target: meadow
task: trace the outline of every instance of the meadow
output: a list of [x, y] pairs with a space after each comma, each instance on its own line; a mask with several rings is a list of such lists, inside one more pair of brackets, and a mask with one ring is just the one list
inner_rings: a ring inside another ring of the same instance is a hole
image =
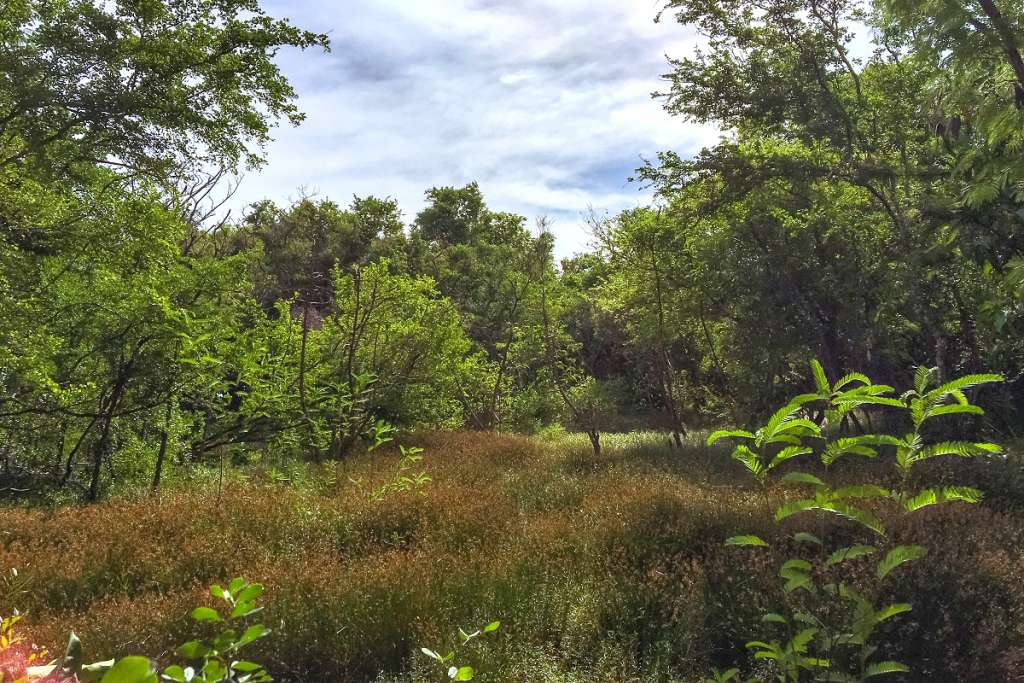
[[[335, 464], [270, 467], [269, 462], [227, 471], [227, 477], [172, 480], [158, 497], [118, 497], [88, 506], [5, 508], [0, 533], [0, 567], [17, 567], [29, 583], [11, 599], [27, 614], [23, 630], [33, 641], [59, 652], [71, 628], [81, 636], [89, 659], [144, 653], [166, 663], [196, 631], [188, 616], [194, 606], [210, 602], [206, 586], [239, 575], [266, 585], [262, 622], [275, 631], [248, 653], [282, 681], [427, 681], [445, 678], [419, 648], [447, 649], [456, 643], [456, 632], [500, 620], [500, 631], [467, 647], [463, 659], [475, 667], [479, 681], [702, 681], [712, 668], [746, 660], [743, 643], [764, 630], [759, 616], [784, 601], [775, 570], [788, 551], [782, 526], [772, 525], [764, 507], [777, 505], [785, 491], [770, 486], [767, 501], [723, 448], [704, 446], [704, 435], [691, 435], [679, 451], [661, 434], [607, 435], [602, 456], [594, 457], [585, 436], [560, 433], [546, 439], [464, 432], [416, 434], [407, 440], [425, 449], [422, 467], [433, 481], [415, 490], [370, 499], [366, 489], [393, 476], [399, 455], [389, 447]], [[894, 595], [912, 596], [913, 611], [892, 622], [882, 642], [914, 670], [908, 681], [1024, 681], [1024, 475], [1018, 448], [1006, 458], [945, 463], [939, 473], [988, 491], [984, 504], [938, 506], [891, 522], [890, 533], [901, 543], [927, 537], [931, 554], [907, 567], [890, 587]], [[774, 542], [772, 549], [726, 548], [722, 540], [737, 533], [756, 533]], [[828, 521], [830, 535], [843, 535], [843, 522]]]

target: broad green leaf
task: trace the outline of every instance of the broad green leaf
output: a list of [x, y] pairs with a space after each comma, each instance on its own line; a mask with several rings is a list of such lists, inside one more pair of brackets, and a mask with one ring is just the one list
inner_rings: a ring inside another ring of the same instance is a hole
[[236, 643], [236, 647], [241, 647], [270, 634], [271, 630], [260, 624], [255, 624], [246, 629]]
[[100, 683], [149, 683], [156, 680], [151, 661], [147, 657], [130, 656], [117, 661], [103, 677]]
[[474, 676], [474, 668], [467, 666], [457, 668], [453, 667], [450, 668], [448, 673], [451, 680], [458, 681], [465, 681], [472, 680]]
[[222, 621], [222, 618], [216, 610], [208, 607], [197, 607], [192, 611], [191, 615], [194, 620], [198, 622], [217, 622]]

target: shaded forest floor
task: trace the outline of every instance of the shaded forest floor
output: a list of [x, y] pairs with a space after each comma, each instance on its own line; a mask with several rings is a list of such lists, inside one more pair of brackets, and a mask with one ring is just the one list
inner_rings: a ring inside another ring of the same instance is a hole
[[[723, 449], [706, 449], [696, 437], [682, 451], [670, 449], [663, 435], [607, 435], [604, 455], [594, 458], [584, 437], [566, 436], [550, 441], [491, 434], [421, 434], [409, 441], [426, 449], [423, 467], [434, 480], [419, 492], [395, 493], [373, 502], [350, 481], [379, 484], [393, 477], [399, 455], [386, 450], [338, 464], [274, 470], [251, 468], [220, 485], [215, 480], [178, 482], [158, 498], [109, 501], [96, 506], [2, 510], [0, 567], [18, 567], [32, 582], [17, 606], [28, 613], [25, 630], [32, 639], [59, 652], [70, 628], [81, 636], [89, 659], [143, 653], [164, 660], [196, 632], [187, 615], [193, 606], [209, 603], [206, 585], [239, 575], [266, 584], [262, 622], [275, 631], [248, 656], [266, 664], [278, 681], [361, 681], [439, 680], [420, 646], [446, 650], [456, 643], [456, 629], [502, 620], [498, 637], [475, 643], [460, 663], [475, 665], [481, 681], [696, 681], [712, 667], [747, 661], [742, 643], [765, 632], [758, 616], [781, 605], [777, 560], [791, 554], [766, 514], [765, 501]], [[913, 680], [1014, 681], [1024, 669], [1024, 476], [1019, 455], [1006, 460], [949, 463], [939, 474], [979, 486], [990, 494], [982, 506], [949, 505], [890, 525], [894, 541], [925, 541], [932, 554], [898, 574], [891, 593], [914, 604], [913, 612], [894, 622], [887, 636], [895, 655], [914, 667]], [[727, 548], [721, 541], [736, 533], [757, 533], [779, 542], [780, 550]], [[825, 532], [841, 536], [848, 528], [838, 524]], [[772, 489], [772, 505], [784, 494]]]

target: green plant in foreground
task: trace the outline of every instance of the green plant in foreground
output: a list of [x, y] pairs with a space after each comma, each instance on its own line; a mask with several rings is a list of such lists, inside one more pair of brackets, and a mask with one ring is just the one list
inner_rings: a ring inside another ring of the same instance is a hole
[[192, 640], [178, 648], [177, 654], [189, 660], [201, 662], [198, 668], [171, 666], [164, 670], [163, 679], [177, 683], [212, 683], [216, 682], [233, 683], [260, 683], [272, 680], [267, 671], [259, 664], [238, 658], [239, 650], [245, 646], [270, 634], [270, 630], [261, 624], [250, 625], [239, 633], [234, 626], [263, 609], [256, 606], [256, 601], [263, 592], [263, 585], [256, 583], [249, 583], [239, 576], [231, 581], [226, 589], [218, 585], [211, 586], [210, 593], [225, 603], [224, 614], [211, 607], [197, 607], [192, 613], [192, 617], [196, 622], [223, 625], [223, 629], [211, 640]]
[[[440, 655], [437, 651], [423, 647], [420, 652], [436, 661], [450, 680], [459, 681], [468, 681], [474, 679], [475, 671], [471, 666], [459, 666], [455, 664], [456, 651], [451, 651], [444, 655]], [[469, 633], [460, 628], [458, 632], [460, 646], [464, 647], [473, 640], [481, 636], [497, 631], [501, 623], [495, 620], [482, 628]]]
[[[894, 398], [892, 386], [874, 384], [863, 374], [851, 373], [831, 384], [819, 362], [811, 361], [817, 391], [800, 395], [773, 414], [765, 425], [755, 431], [730, 430], [711, 433], [708, 444], [725, 437], [740, 441], [731, 456], [746, 467], [767, 495], [768, 474], [785, 461], [816, 453], [827, 473], [831, 465], [846, 456], [877, 458], [882, 448], [890, 449], [900, 485], [893, 490], [867, 482], [836, 487], [812, 473], [792, 471], [781, 480], [808, 493], [779, 507], [773, 514], [776, 524], [790, 517], [816, 515], [817, 526], [793, 534], [793, 541], [806, 552], [783, 563], [779, 571], [790, 614], [768, 613], [761, 620], [782, 630], [782, 638], [749, 641], [755, 659], [773, 662], [777, 680], [787, 683], [805, 680], [851, 682], [910, 670], [900, 662], [874, 659], [879, 647], [874, 641], [879, 626], [912, 608], [908, 603], [876, 605], [887, 577], [896, 569], [925, 555], [926, 548], [919, 545], [890, 545], [878, 509], [888, 503], [899, 514], [911, 514], [927, 506], [954, 501], [974, 504], [982, 499], [982, 492], [962, 485], [910, 490], [912, 468], [939, 456], [977, 457], [1001, 452], [995, 444], [960, 441], [928, 442], [925, 427], [934, 418], [959, 414], [983, 415], [983, 410], [969, 401], [965, 391], [977, 385], [1001, 381], [1001, 376], [989, 374], [970, 375], [934, 386], [937, 370], [918, 368], [913, 388]], [[908, 417], [913, 429], [902, 436], [887, 434], [844, 434], [844, 427], [857, 409], [876, 405], [899, 411]], [[826, 517], [835, 515], [852, 523], [866, 537], [863, 542], [830, 549], [824, 532]], [[874, 584], [866, 588], [853, 586], [846, 568], [870, 558], [874, 560]], [[729, 537], [725, 544], [741, 546], [768, 546], [764, 539], [751, 535]], [[822, 407], [822, 424], [806, 417], [806, 406]], [[712, 680], [730, 680], [737, 675], [731, 670]]]
[[218, 585], [211, 586], [210, 593], [225, 604], [221, 611], [210, 607], [196, 607], [191, 616], [197, 623], [222, 625], [222, 629], [210, 640], [192, 640], [177, 648], [177, 654], [196, 665], [171, 665], [158, 676], [154, 663], [147, 657], [133, 656], [89, 664], [83, 664], [81, 641], [72, 632], [63, 660], [44, 666], [28, 667], [28, 677], [20, 680], [44, 683], [156, 683], [161, 680], [176, 683], [265, 683], [273, 680], [262, 665], [239, 658], [239, 651], [251, 643], [268, 635], [271, 631], [261, 624], [250, 625], [239, 633], [243, 621], [262, 610], [255, 603], [263, 591], [262, 585], [248, 582], [239, 577], [232, 580], [226, 589]]

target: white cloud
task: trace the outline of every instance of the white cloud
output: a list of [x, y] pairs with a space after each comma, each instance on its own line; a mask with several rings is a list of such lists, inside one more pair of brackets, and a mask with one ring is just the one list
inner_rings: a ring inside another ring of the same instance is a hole
[[669, 117], [649, 95], [662, 87], [659, 76], [667, 70], [665, 55], [690, 51], [697, 38], [667, 17], [655, 25], [658, 3], [650, 0], [436, 0], [428, 3], [399, 0], [359, 3], [347, 0], [272, 0], [266, 7], [273, 16], [289, 16], [297, 25], [332, 36], [331, 54], [281, 52], [280, 65], [296, 87], [307, 121], [299, 128], [280, 127], [267, 151], [268, 166], [244, 179], [235, 201], [242, 204], [266, 197], [284, 203], [302, 186], [344, 203], [354, 194], [395, 197], [410, 219], [423, 207], [423, 193], [428, 187], [479, 182], [490, 207], [534, 217], [543, 214], [556, 217], [557, 252], [568, 255], [586, 244], [583, 215], [590, 208], [613, 211], [642, 204], [649, 198], [626, 179], [644, 158], [666, 148], [689, 154], [717, 139], [717, 132]]

